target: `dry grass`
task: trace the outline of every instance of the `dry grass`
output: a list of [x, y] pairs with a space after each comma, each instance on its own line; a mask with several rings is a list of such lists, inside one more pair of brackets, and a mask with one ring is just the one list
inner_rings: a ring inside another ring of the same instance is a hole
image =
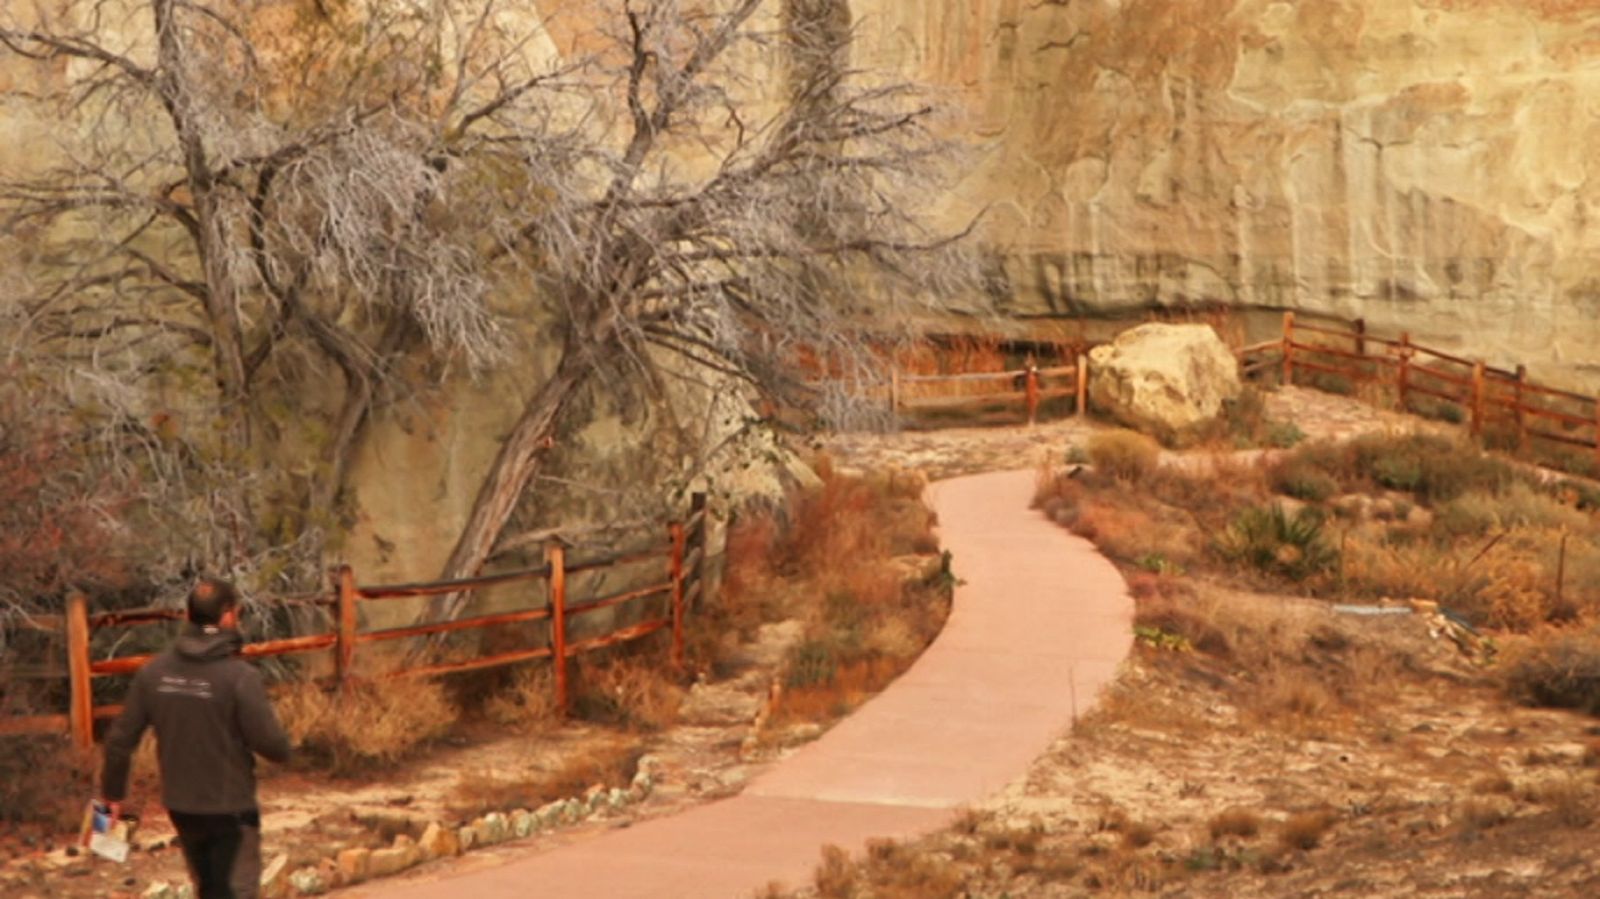
[[484, 713], [492, 722], [521, 734], [534, 735], [548, 732], [560, 726], [562, 717], [556, 695], [554, 673], [548, 664], [521, 667], [512, 675], [509, 685], [487, 699], [484, 706]]
[[903, 671], [937, 634], [948, 611], [949, 579], [942, 571], [924, 582], [906, 580], [906, 569], [896, 560], [927, 555], [935, 548], [932, 515], [922, 503], [923, 479], [896, 470], [863, 477], [840, 474], [824, 456], [815, 463], [823, 484], [791, 499], [787, 521], [771, 516], [752, 516], [730, 540], [727, 598], [748, 622], [796, 619], [805, 624], [802, 640], [789, 652], [782, 674], [785, 691], [773, 711], [774, 723], [830, 720], [851, 709]]
[[1153, 473], [1159, 464], [1161, 448], [1157, 441], [1146, 435], [1133, 430], [1120, 429], [1095, 433], [1088, 441], [1087, 449], [1090, 460], [1097, 469], [1121, 481], [1128, 483], [1137, 483]]
[[1278, 842], [1284, 849], [1307, 851], [1318, 847], [1328, 832], [1338, 820], [1333, 813], [1326, 811], [1312, 811], [1292, 814], [1278, 826]]
[[859, 863], [852, 861], [848, 854], [838, 846], [830, 845], [823, 849], [822, 858], [813, 875], [813, 882], [819, 899], [859, 899], [864, 896], [879, 899], [951, 899], [963, 895], [961, 870], [947, 862], [919, 853], [907, 851], [899, 844], [889, 840], [879, 840], [869, 843], [867, 859]]
[[1262, 822], [1259, 814], [1251, 809], [1237, 806], [1225, 810], [1212, 817], [1208, 824], [1208, 832], [1213, 840], [1230, 836], [1244, 838], [1254, 838], [1260, 831]]
[[659, 652], [624, 654], [594, 653], [577, 657], [572, 669], [573, 711], [576, 716], [596, 723], [645, 732], [660, 731], [675, 723], [687, 691], [679, 681], [679, 673], [671, 669]]
[[[86, 797], [93, 795], [98, 770], [94, 753], [78, 750], [63, 736], [14, 736], [0, 738], [0, 822], [45, 824], [64, 832], [76, 827], [82, 814]], [[147, 738], [143, 745], [148, 746], [154, 742]]]
[[458, 719], [458, 709], [449, 701], [445, 688], [434, 681], [416, 678], [371, 681], [352, 681], [331, 692], [310, 681], [284, 687], [274, 698], [276, 711], [302, 756], [324, 764], [332, 774], [349, 774], [394, 764], [449, 731]]
[[476, 771], [464, 773], [459, 777], [449, 802], [451, 812], [464, 820], [492, 811], [508, 811], [520, 808], [535, 808], [551, 801], [582, 795], [593, 786], [627, 788], [637, 770], [638, 761], [644, 752], [633, 740], [614, 740], [598, 743], [584, 743], [581, 748], [564, 751], [558, 768], [509, 774], [492, 771]]
[[1548, 630], [1513, 644], [1501, 669], [1501, 680], [1508, 693], [1519, 701], [1532, 705], [1572, 708], [1592, 714], [1600, 714], [1600, 626]]

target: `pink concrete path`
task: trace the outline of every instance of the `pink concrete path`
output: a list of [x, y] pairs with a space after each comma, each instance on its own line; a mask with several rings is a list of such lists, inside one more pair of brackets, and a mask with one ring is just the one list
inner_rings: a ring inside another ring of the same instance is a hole
[[374, 883], [351, 894], [416, 899], [456, 896], [484, 899], [559, 895], [601, 899], [744, 899], [776, 880], [795, 887], [807, 882], [827, 843], [857, 851], [871, 837], [907, 838], [939, 828], [962, 806], [979, 802], [1019, 776], [1092, 702], [1130, 648], [1132, 606], [1119, 573], [1089, 545], [1027, 508], [1035, 481], [1031, 470], [970, 476], [937, 483], [929, 489], [943, 545], [952, 552], [957, 585], [951, 617], [940, 636], [908, 672], [825, 735], [762, 773], [738, 796], [490, 867], [473, 867], [470, 858], [406, 879]]

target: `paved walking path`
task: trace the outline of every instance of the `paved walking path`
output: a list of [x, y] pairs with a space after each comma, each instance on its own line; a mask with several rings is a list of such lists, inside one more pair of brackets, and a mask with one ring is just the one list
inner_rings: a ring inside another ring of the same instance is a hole
[[1035, 474], [1017, 470], [936, 482], [930, 490], [943, 545], [952, 552], [958, 584], [951, 616], [940, 636], [908, 672], [830, 731], [765, 772], [738, 796], [491, 867], [473, 867], [470, 857], [420, 877], [375, 883], [346, 895], [429, 899], [456, 895], [484, 899], [538, 895], [580, 895], [590, 899], [745, 899], [775, 880], [794, 887], [808, 882], [826, 844], [857, 850], [874, 837], [908, 838], [946, 825], [959, 807], [979, 802], [1022, 774], [1109, 683], [1130, 646], [1132, 605], [1117, 570], [1090, 546], [1029, 509]]

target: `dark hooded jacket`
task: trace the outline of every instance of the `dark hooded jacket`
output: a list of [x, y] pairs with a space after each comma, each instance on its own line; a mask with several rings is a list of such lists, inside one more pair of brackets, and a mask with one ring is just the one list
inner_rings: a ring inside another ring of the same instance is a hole
[[291, 746], [269, 703], [260, 673], [237, 655], [243, 641], [237, 631], [188, 625], [172, 647], [138, 670], [126, 698], [125, 708], [106, 738], [102, 788], [105, 799], [118, 802], [126, 795], [130, 758], [146, 727], [155, 727], [164, 806], [170, 810], [195, 814], [233, 814], [257, 809], [254, 753], [276, 762], [286, 762]]

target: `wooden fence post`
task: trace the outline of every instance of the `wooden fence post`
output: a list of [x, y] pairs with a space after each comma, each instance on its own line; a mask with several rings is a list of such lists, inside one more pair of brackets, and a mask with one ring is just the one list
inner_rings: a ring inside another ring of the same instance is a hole
[[1033, 426], [1036, 422], [1036, 416], [1039, 403], [1040, 387], [1038, 370], [1036, 365], [1030, 361], [1027, 365], [1025, 377], [1025, 400], [1027, 409], [1028, 425]]
[[900, 407], [900, 375], [897, 366], [891, 368], [890, 376], [889, 403], [889, 410], [892, 415], [897, 415]]
[[1086, 353], [1079, 353], [1076, 360], [1077, 366], [1075, 389], [1076, 393], [1076, 415], [1080, 417], [1086, 415], [1087, 401], [1087, 389], [1088, 357]]
[[1283, 318], [1283, 347], [1282, 380], [1284, 386], [1289, 386], [1293, 384], [1294, 325], [1294, 312], [1286, 311]]
[[1515, 424], [1517, 432], [1517, 448], [1519, 453], [1525, 452], [1527, 448], [1527, 439], [1526, 418], [1524, 410], [1524, 385], [1526, 378], [1526, 366], [1520, 363], [1515, 369], [1514, 398], [1515, 402], [1514, 409]]
[[683, 589], [684, 575], [684, 568], [683, 564], [686, 541], [685, 529], [681, 523], [674, 522], [669, 525], [672, 548], [669, 567], [672, 631], [672, 664], [681, 668], [683, 661], [684, 635], [683, 631], [684, 617]]
[[352, 569], [348, 564], [341, 564], [333, 570], [336, 601], [337, 631], [335, 661], [336, 665], [336, 679], [342, 686], [352, 674], [357, 641], [358, 607], [359, 598]]
[[564, 717], [570, 708], [569, 699], [565, 612], [566, 594], [564, 547], [557, 542], [550, 542], [546, 548], [546, 557], [549, 570], [549, 592], [552, 662], [558, 713]]
[[710, 528], [709, 512], [706, 492], [697, 492], [691, 495], [691, 515], [698, 523], [694, 534], [693, 547], [698, 550], [698, 555], [692, 574], [693, 581], [700, 586], [695, 602], [695, 608], [701, 608], [707, 605], [710, 600], [706, 574], [708, 567]]
[[1480, 361], [1474, 363], [1471, 381], [1471, 401], [1470, 408], [1471, 412], [1470, 431], [1475, 438], [1482, 435], [1484, 420], [1485, 364]]
[[1397, 402], [1400, 412], [1408, 411], [1407, 398], [1410, 360], [1412, 356], [1412, 351], [1409, 332], [1402, 332], [1400, 337], [1399, 360], [1397, 367]]
[[1594, 402], [1594, 426], [1595, 460], [1597, 467], [1600, 467], [1600, 397], [1597, 397]]
[[1566, 549], [1568, 534], [1563, 532], [1559, 545], [1555, 592], [1555, 605], [1558, 610], [1563, 603], [1563, 595]]
[[67, 661], [69, 679], [69, 733], [74, 745], [85, 750], [94, 744], [92, 678], [90, 666], [90, 627], [88, 617], [88, 600], [84, 594], [75, 592], [67, 595], [66, 606]]
[[1366, 353], [1366, 324], [1364, 318], [1358, 318], [1354, 320], [1354, 348], [1357, 355], [1365, 357]]

